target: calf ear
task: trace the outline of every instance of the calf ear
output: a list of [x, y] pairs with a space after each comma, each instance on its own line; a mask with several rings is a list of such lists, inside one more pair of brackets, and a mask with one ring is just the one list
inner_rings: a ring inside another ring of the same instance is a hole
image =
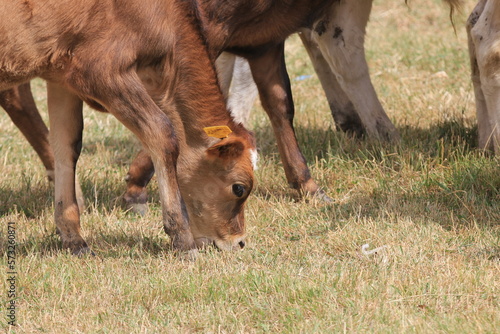
[[245, 148], [244, 143], [238, 138], [233, 137], [229, 137], [222, 140], [216, 144], [207, 149], [207, 155], [212, 158], [219, 158], [225, 161], [233, 160], [241, 156]]

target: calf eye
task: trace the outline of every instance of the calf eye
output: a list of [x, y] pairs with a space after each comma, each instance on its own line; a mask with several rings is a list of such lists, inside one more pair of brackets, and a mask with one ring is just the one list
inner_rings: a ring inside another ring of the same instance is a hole
[[245, 191], [245, 187], [243, 185], [239, 184], [234, 184], [232, 187], [232, 192], [238, 197], [242, 197]]

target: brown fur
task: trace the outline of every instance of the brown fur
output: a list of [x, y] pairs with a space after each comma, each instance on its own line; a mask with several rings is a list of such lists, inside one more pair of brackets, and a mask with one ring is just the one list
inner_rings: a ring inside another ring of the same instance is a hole
[[[110, 112], [137, 135], [149, 152], [156, 168], [163, 211], [165, 231], [171, 236], [174, 249], [186, 250], [207, 242], [215, 242], [220, 248], [229, 249], [243, 244], [244, 224], [242, 217], [243, 201], [235, 196], [224, 181], [247, 185], [250, 193], [253, 179], [249, 150], [254, 148], [253, 138], [243, 127], [235, 124], [226, 109], [223, 97], [218, 86], [214, 68], [200, 33], [194, 10], [187, 2], [178, 0], [118, 1], [85, 0], [76, 2], [67, 0], [33, 0], [26, 2], [2, 0], [0, 4], [0, 30], [7, 32], [0, 36], [0, 90], [7, 90], [36, 76], [47, 79], [49, 113], [51, 126], [51, 143], [55, 155], [56, 209], [55, 218], [64, 246], [76, 254], [88, 252], [88, 247], [81, 235], [78, 208], [75, 197], [74, 170], [80, 152], [83, 123], [81, 112], [81, 100], [98, 109]], [[212, 155], [209, 160], [205, 151], [220, 140], [206, 136], [202, 127], [227, 124], [234, 131], [227, 141], [228, 151], [235, 145], [237, 153], [228, 158], [224, 154]], [[193, 209], [190, 201], [182, 200], [193, 195], [200, 201], [210, 200], [211, 205]], [[212, 187], [219, 192], [219, 197], [207, 192], [200, 193], [197, 188]], [[226, 211], [228, 203], [234, 203], [230, 211]], [[227, 168], [226, 160], [231, 160], [231, 167]], [[211, 234], [198, 234], [203, 230]], [[197, 182], [191, 182], [191, 177], [196, 178]]]

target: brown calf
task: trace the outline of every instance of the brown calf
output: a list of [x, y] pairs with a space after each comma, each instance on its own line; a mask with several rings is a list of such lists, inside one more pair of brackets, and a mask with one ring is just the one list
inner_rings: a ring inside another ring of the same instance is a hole
[[[187, 250], [209, 243], [215, 243], [219, 248], [228, 249], [243, 247], [245, 234], [243, 211], [244, 202], [253, 186], [253, 171], [251, 163], [251, 151], [255, 149], [253, 137], [242, 126], [235, 124], [225, 106], [224, 99], [217, 84], [216, 75], [195, 16], [195, 10], [189, 2], [178, 0], [117, 1], [85, 0], [76, 2], [67, 0], [36, 0], [20, 1], [0, 0], [0, 91], [8, 90], [37, 76], [47, 80], [48, 104], [50, 123], [50, 140], [55, 158], [55, 219], [64, 247], [79, 255], [90, 251], [80, 232], [79, 211], [75, 195], [75, 168], [81, 148], [81, 136], [83, 127], [82, 100], [98, 110], [110, 112], [134, 133], [138, 136], [151, 157], [157, 174], [162, 207], [164, 228], [171, 238], [174, 249]], [[203, 129], [210, 126], [228, 126], [233, 132], [223, 139], [208, 136]]]

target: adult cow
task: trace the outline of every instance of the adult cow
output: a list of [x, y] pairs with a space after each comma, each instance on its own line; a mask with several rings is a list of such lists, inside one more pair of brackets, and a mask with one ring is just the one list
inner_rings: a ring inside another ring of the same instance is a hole
[[[197, 19], [197, 9], [190, 1], [174, 0], [84, 0], [75, 2], [70, 0], [32, 0], [22, 1], [0, 0], [0, 91], [5, 91], [37, 76], [47, 80], [50, 138], [55, 158], [55, 221], [64, 247], [77, 255], [91, 252], [81, 234], [79, 211], [75, 195], [75, 167], [80, 153], [83, 124], [82, 100], [98, 110], [110, 112], [134, 133], [138, 136], [151, 157], [157, 174], [163, 214], [163, 223], [175, 250], [190, 250], [211, 242], [222, 249], [243, 248], [245, 233], [243, 211], [244, 203], [253, 185], [252, 152], [255, 148], [252, 135], [231, 118], [217, 83], [216, 74]], [[217, 126], [216, 130], [203, 128]]]

